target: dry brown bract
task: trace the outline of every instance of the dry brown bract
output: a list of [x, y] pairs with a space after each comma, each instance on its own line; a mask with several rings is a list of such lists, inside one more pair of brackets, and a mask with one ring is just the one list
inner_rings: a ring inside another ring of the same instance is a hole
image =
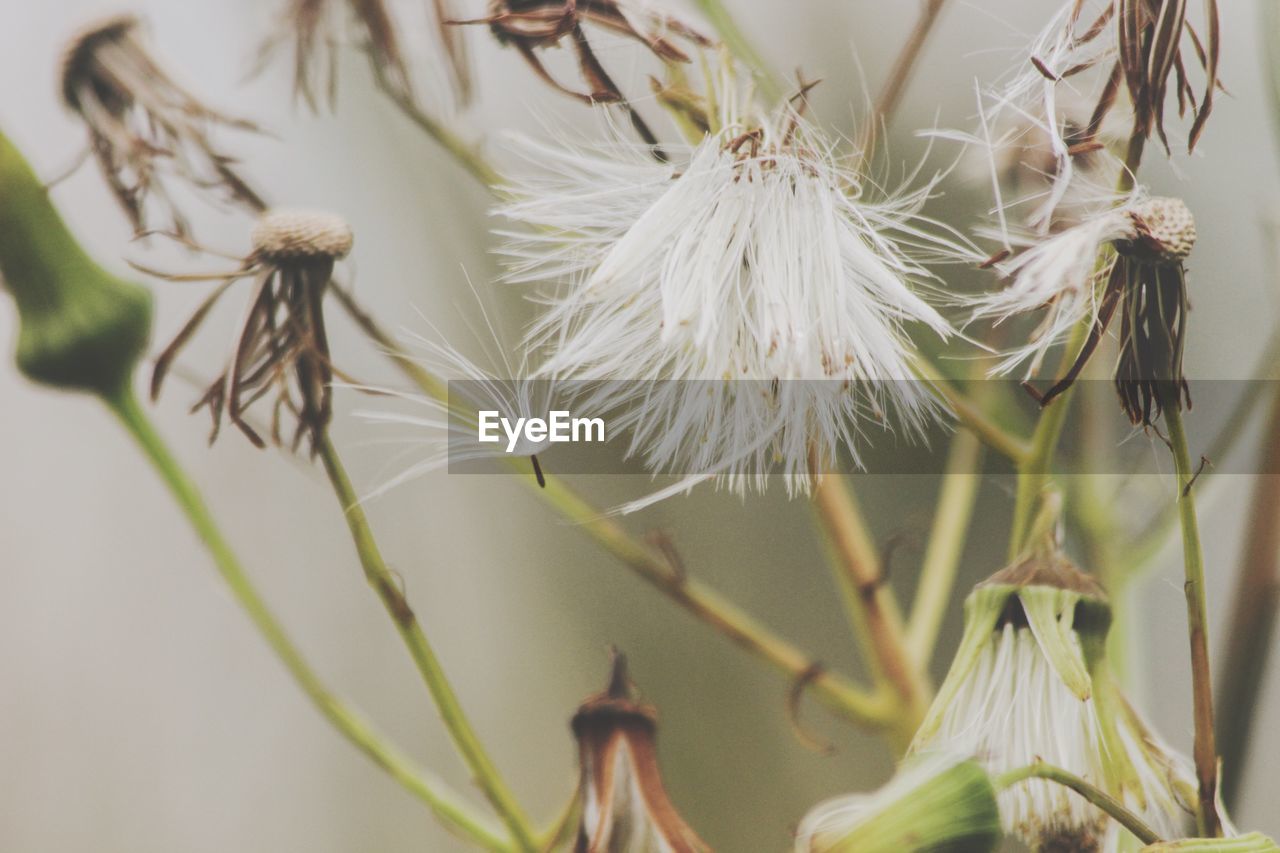
[[221, 189], [230, 199], [258, 212], [265, 204], [235, 171], [235, 161], [215, 148], [209, 134], [210, 128], [218, 125], [256, 132], [254, 123], [224, 115], [207, 107], [179, 85], [154, 61], [140, 37], [140, 20], [132, 16], [116, 16], [82, 30], [70, 41], [63, 60], [61, 86], [65, 103], [81, 117], [89, 131], [91, 148], [111, 189], [138, 233], [147, 230], [146, 203], [152, 196], [166, 208], [172, 230], [184, 235], [190, 230], [163, 182], [171, 175], [202, 190]]
[[621, 850], [668, 850], [674, 853], [701, 853], [711, 850], [681, 818], [666, 794], [658, 767], [656, 752], [656, 710], [635, 700], [627, 677], [625, 656], [615, 655], [608, 689], [585, 700], [570, 724], [579, 746], [582, 815], [574, 853], [604, 853]]
[[[676, 18], [651, 10], [638, 10], [625, 0], [492, 0], [488, 15], [482, 18], [455, 22], [459, 24], [483, 24], [488, 26], [501, 43], [514, 46], [540, 78], [556, 89], [585, 102], [618, 104], [627, 111], [638, 132], [648, 144], [656, 145], [656, 138], [602, 65], [588, 40], [583, 24], [591, 24], [640, 42], [664, 62], [688, 63], [691, 57], [674, 43], [673, 36], [701, 47], [712, 46], [712, 41]], [[537, 52], [542, 49], [559, 46], [566, 37], [571, 42], [586, 90], [560, 83], [547, 69]]]
[[[1187, 19], [1188, 0], [1112, 0], [1090, 25], [1079, 32], [1085, 0], [1077, 0], [1069, 21], [1075, 47], [1084, 47], [1113, 29], [1117, 49], [1065, 69], [1052, 70], [1034, 57], [1032, 61], [1041, 72], [1053, 80], [1079, 73], [1108, 58], [1112, 63], [1088, 128], [1094, 132], [1114, 105], [1123, 82], [1134, 108], [1135, 131], [1145, 137], [1154, 130], [1168, 149], [1164, 125], [1164, 110], [1171, 77], [1181, 116], [1189, 111], [1194, 117], [1189, 136], [1188, 149], [1194, 149], [1212, 109], [1215, 92], [1220, 86], [1217, 75], [1220, 45], [1217, 0], [1203, 0], [1205, 40]], [[1205, 75], [1204, 91], [1199, 101], [1189, 79], [1185, 43], [1189, 43]]]
[[213, 418], [212, 442], [217, 437], [223, 413], [258, 447], [266, 446], [263, 437], [244, 420], [247, 409], [274, 389], [277, 395], [271, 423], [271, 439], [280, 445], [282, 413], [292, 413], [298, 424], [289, 444], [296, 450], [305, 435], [311, 438], [313, 452], [331, 417], [331, 383], [333, 375], [322, 308], [323, 297], [330, 282], [335, 262], [350, 253], [353, 232], [341, 218], [330, 214], [305, 211], [273, 210], [263, 215], [253, 231], [253, 250], [239, 269], [226, 274], [174, 275], [143, 268], [145, 272], [174, 281], [220, 281], [219, 285], [201, 305], [157, 359], [151, 382], [151, 395], [155, 399], [175, 357], [199, 327], [217, 301], [235, 281], [252, 278], [253, 291], [229, 366], [207, 389], [191, 411], [207, 406]]

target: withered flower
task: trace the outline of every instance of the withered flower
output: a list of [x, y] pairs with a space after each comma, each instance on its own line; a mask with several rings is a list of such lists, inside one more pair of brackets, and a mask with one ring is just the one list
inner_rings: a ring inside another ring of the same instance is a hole
[[[997, 268], [1013, 281], [1004, 289], [979, 299], [976, 316], [1001, 319], [1023, 313], [1045, 311], [1045, 318], [1026, 345], [1013, 349], [997, 367], [997, 372], [1009, 372], [1029, 360], [1028, 379], [1051, 347], [1079, 322], [1092, 317], [1092, 329], [1066, 375], [1043, 394], [1026, 385], [1044, 406], [1072, 385], [1100, 343], [1118, 307], [1122, 306], [1119, 359], [1114, 378], [1123, 409], [1134, 424], [1150, 425], [1166, 406], [1190, 403], [1181, 364], [1188, 307], [1184, 262], [1197, 240], [1194, 220], [1184, 202], [1173, 198], [1136, 196], [1127, 203], [1092, 216], [1060, 233], [1051, 236]], [[1115, 254], [1099, 267], [1099, 259], [1109, 247]], [[1105, 279], [1099, 296], [1096, 286]]]
[[384, 0], [287, 0], [274, 33], [265, 40], [259, 51], [258, 68], [264, 67], [285, 44], [292, 44], [295, 97], [301, 97], [313, 111], [318, 111], [322, 102], [330, 109], [335, 107], [337, 90], [337, 50], [351, 27], [363, 45], [380, 80], [400, 96], [412, 98], [411, 74], [398, 36], [399, 28]]
[[[700, 47], [710, 47], [714, 42], [689, 25], [670, 15], [647, 7], [641, 8], [631, 0], [491, 0], [489, 13], [483, 18], [455, 22], [459, 24], [483, 24], [488, 26], [499, 42], [516, 48], [537, 76], [557, 90], [590, 104], [617, 104], [628, 114], [637, 132], [647, 144], [657, 145], [657, 138], [630, 103], [599, 60], [588, 39], [583, 24], [590, 24], [640, 42], [662, 61], [668, 63], [688, 63], [691, 57], [674, 42], [679, 39]], [[560, 82], [546, 68], [539, 55], [540, 50], [561, 45], [567, 38], [575, 54], [585, 90]]]
[[182, 235], [189, 230], [166, 185], [166, 178], [176, 178], [202, 190], [219, 189], [231, 200], [259, 212], [266, 205], [237, 173], [235, 160], [217, 149], [209, 135], [212, 127], [221, 126], [248, 131], [258, 130], [252, 122], [227, 116], [208, 107], [171, 78], [153, 58], [141, 38], [141, 20], [128, 14], [103, 20], [81, 30], [68, 44], [61, 68], [61, 88], [64, 101], [88, 127], [91, 149], [112, 191], [138, 233], [147, 230], [146, 202], [153, 197], [166, 209], [171, 229]]
[[219, 285], [201, 305], [156, 360], [150, 391], [154, 400], [176, 355], [192, 336], [219, 298], [237, 281], [248, 278], [253, 280], [253, 290], [229, 366], [207, 389], [191, 411], [207, 406], [214, 420], [211, 441], [216, 439], [224, 412], [255, 446], [265, 447], [264, 438], [244, 420], [248, 407], [274, 390], [277, 396], [272, 419], [271, 438], [281, 444], [281, 414], [287, 410], [298, 422], [290, 445], [296, 450], [305, 435], [311, 438], [313, 452], [331, 417], [331, 382], [333, 374], [322, 308], [323, 298], [332, 277], [334, 263], [349, 254], [354, 236], [343, 219], [328, 213], [291, 210], [270, 210], [261, 217], [252, 233], [253, 249], [238, 269], [223, 274], [171, 275], [143, 268], [146, 272], [175, 281], [220, 281]]
[[[1178, 100], [1179, 115], [1193, 115], [1188, 147], [1194, 149], [1212, 108], [1215, 91], [1220, 87], [1217, 75], [1220, 41], [1216, 0], [1203, 0], [1205, 39], [1187, 18], [1187, 0], [1105, 0], [1101, 7], [1087, 0], [1072, 0], [1041, 39], [1031, 57], [1034, 72], [1053, 83], [1096, 67], [1107, 71], [1088, 129], [1096, 130], [1117, 101], [1122, 85], [1133, 106], [1135, 131], [1145, 137], [1155, 131], [1168, 148], [1164, 125], [1166, 97], [1171, 87]], [[1187, 46], [1204, 72], [1205, 80], [1199, 100], [1190, 80]]]
[[667, 796], [659, 771], [656, 753], [656, 709], [634, 700], [623, 654], [615, 654], [608, 689], [585, 700], [573, 718], [571, 726], [579, 747], [582, 815], [574, 850], [578, 853], [700, 853], [711, 850], [683, 820]]

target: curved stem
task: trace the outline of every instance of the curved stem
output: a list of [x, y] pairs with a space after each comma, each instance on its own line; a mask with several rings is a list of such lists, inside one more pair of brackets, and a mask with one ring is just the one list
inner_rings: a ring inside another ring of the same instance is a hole
[[307, 697], [332, 725], [403, 787], [427, 805], [453, 831], [492, 851], [510, 851], [510, 844], [442, 781], [412, 766], [412, 762], [384, 740], [362, 716], [329, 691], [298, 650], [251, 581], [215, 523], [198, 490], [176, 462], [130, 388], [103, 398], [148, 458], [205, 545], [232, 594]]
[[1179, 407], [1180, 389], [1165, 386], [1161, 392], [1170, 448], [1174, 458], [1179, 516], [1182, 532], [1185, 574], [1184, 590], [1186, 602], [1190, 644], [1195, 735], [1193, 752], [1196, 768], [1200, 802], [1199, 817], [1201, 834], [1208, 837], [1220, 835], [1221, 825], [1216, 809], [1217, 791], [1217, 755], [1215, 743], [1212, 685], [1208, 647], [1208, 624], [1203, 557], [1193, 492], [1195, 474]]
[[484, 794], [511, 832], [519, 850], [536, 851], [535, 835], [516, 800], [504, 783], [462, 710], [461, 705], [403, 592], [396, 576], [384, 561], [358, 498], [329, 435], [325, 432], [316, 448], [343, 511], [368, 582], [378, 595], [392, 619], [436, 705], [439, 713], [457, 748]]
[[931, 393], [954, 413], [958, 422], [972, 432], [988, 446], [1017, 465], [1024, 464], [1032, 449], [1026, 440], [1009, 432], [993, 421], [973, 399], [958, 389], [942, 375], [941, 371], [923, 356], [916, 358], [915, 371], [925, 382]]
[[998, 792], [1030, 779], [1043, 779], [1069, 788], [1114, 819], [1145, 845], [1158, 843], [1161, 839], [1142, 819], [1108, 794], [1080, 777], [1065, 770], [1040, 762], [1004, 773], [992, 780]]

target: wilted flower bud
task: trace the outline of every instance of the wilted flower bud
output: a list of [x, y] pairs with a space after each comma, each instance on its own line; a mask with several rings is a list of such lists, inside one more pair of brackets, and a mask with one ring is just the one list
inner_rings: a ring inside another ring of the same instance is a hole
[[985, 771], [977, 764], [945, 753], [910, 758], [889, 783], [873, 793], [835, 798], [815, 807], [803, 820], [797, 832], [796, 853], [984, 853], [994, 850], [1002, 836], [994, 786]]
[[156, 397], [175, 357], [203, 321], [214, 304], [233, 282], [250, 277], [254, 283], [254, 291], [228, 368], [209, 387], [195, 408], [208, 407], [214, 422], [213, 437], [217, 435], [223, 412], [256, 446], [265, 446], [265, 441], [243, 416], [253, 403], [274, 389], [277, 393], [271, 428], [273, 440], [281, 444], [280, 421], [283, 412], [291, 413], [299, 423], [291, 442], [295, 449], [308, 434], [314, 449], [331, 417], [331, 381], [333, 376], [322, 304], [336, 263], [350, 252], [353, 242], [352, 230], [341, 217], [322, 212], [296, 210], [270, 210], [261, 217], [252, 232], [253, 249], [239, 268], [226, 273], [177, 275], [145, 270], [169, 280], [212, 280], [220, 283], [156, 360], [151, 385], [151, 396]]
[[1008, 287], [980, 299], [974, 316], [1002, 320], [1018, 314], [1045, 311], [1044, 318], [1027, 344], [1014, 349], [996, 368], [1002, 374], [1027, 361], [1029, 379], [1051, 347], [1084, 321], [1092, 322], [1092, 330], [1065, 376], [1044, 393], [1035, 392], [1045, 406], [1074, 383], [1098, 345], [1117, 309], [1121, 308], [1120, 355], [1114, 381], [1124, 410], [1133, 424], [1152, 424], [1165, 406], [1182, 406], [1188, 393], [1181, 365], [1189, 304], [1183, 263], [1196, 242], [1195, 221], [1186, 205], [1180, 199], [1134, 195], [1125, 202], [1085, 219], [1077, 225], [1043, 239], [997, 269], [1012, 280]]
[[711, 850], [680, 816], [669, 799], [662, 782], [656, 757], [656, 709], [633, 700], [624, 655], [615, 656], [608, 689], [586, 700], [572, 719], [572, 730], [578, 743], [581, 774], [582, 815], [574, 853], [700, 853]]
[[266, 205], [236, 172], [234, 160], [214, 147], [208, 130], [217, 125], [252, 131], [258, 129], [250, 122], [229, 117], [210, 109], [173, 80], [151, 56], [140, 36], [141, 22], [135, 17], [122, 14], [97, 23], [78, 32], [67, 47], [62, 68], [62, 94], [67, 105], [81, 118], [89, 132], [91, 148], [111, 189], [137, 232], [147, 228], [146, 201], [152, 195], [166, 208], [174, 231], [186, 234], [186, 220], [178, 210], [165, 183], [170, 175], [197, 189], [221, 188], [231, 199], [257, 212]]
[[1251, 833], [1235, 838], [1197, 838], [1158, 842], [1142, 848], [1142, 853], [1280, 853], [1280, 846], [1270, 838], [1259, 833]]
[[148, 342], [151, 317], [150, 295], [143, 287], [123, 281], [102, 269], [81, 249], [50, 202], [46, 190], [9, 139], [0, 134], [0, 282], [14, 297], [20, 318], [16, 358], [19, 369], [32, 380], [57, 387], [113, 395], [125, 388]]
[[[1195, 813], [1196, 782], [1188, 761], [1172, 752], [1153, 734], [1116, 688], [1105, 667], [1105, 643], [1111, 612], [1101, 587], [1057, 552], [1031, 554], [977, 586], [965, 603], [965, 632], [948, 675], [916, 737], [912, 751], [941, 749], [975, 757], [993, 776], [1041, 761], [1062, 768], [1109, 793], [1136, 813], [1162, 837], [1179, 837]], [[1004, 829], [1038, 850], [1113, 851], [1121, 832], [1104, 814], [1069, 789], [1042, 779], [1032, 779], [1006, 788], [998, 797]]]

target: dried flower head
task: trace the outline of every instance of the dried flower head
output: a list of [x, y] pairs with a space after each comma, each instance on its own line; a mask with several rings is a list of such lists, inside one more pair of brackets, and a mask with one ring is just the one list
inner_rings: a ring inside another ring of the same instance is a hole
[[804, 818], [797, 831], [795, 853], [927, 853], [933, 851], [954, 851], [958, 853], [987, 853], [996, 849], [1002, 834], [995, 789], [986, 772], [973, 761], [943, 752], [909, 758], [887, 784], [875, 792], [834, 798], [813, 808]]
[[166, 181], [173, 177], [201, 190], [219, 189], [231, 200], [257, 212], [264, 208], [264, 203], [236, 171], [236, 161], [216, 148], [209, 133], [215, 125], [256, 132], [254, 123], [230, 117], [211, 109], [174, 81], [150, 54], [141, 36], [141, 22], [135, 16], [123, 15], [103, 20], [81, 30], [66, 47], [61, 70], [61, 87], [64, 103], [80, 117], [89, 131], [91, 149], [111, 189], [137, 232], [147, 231], [147, 202], [154, 198], [165, 210], [171, 228], [179, 234], [188, 234], [186, 220], [174, 203]]
[[571, 727], [578, 744], [582, 806], [581, 820], [574, 849], [576, 853], [605, 853], [612, 850], [633, 853], [700, 853], [711, 850], [683, 820], [666, 794], [658, 767], [656, 751], [656, 709], [633, 699], [624, 656], [616, 653], [607, 690], [584, 701], [573, 718]]
[[[1072, 0], [1050, 24], [1031, 51], [1031, 67], [1014, 85], [1014, 90], [1031, 88], [1027, 79], [1038, 76], [1052, 85], [1096, 68], [1106, 72], [1087, 130], [1095, 130], [1117, 102], [1122, 85], [1132, 106], [1135, 132], [1145, 137], [1155, 131], [1168, 147], [1164, 124], [1166, 98], [1171, 87], [1178, 101], [1179, 115], [1190, 113], [1193, 117], [1188, 146], [1193, 150], [1211, 110], [1218, 83], [1219, 38], [1217, 0], [1204, 0], [1204, 26], [1206, 38], [1203, 42], [1188, 16], [1186, 0]], [[1206, 76], [1199, 100], [1189, 78], [1187, 46]]]
[[295, 97], [301, 97], [314, 112], [323, 104], [332, 110], [335, 106], [337, 93], [337, 48], [353, 39], [361, 43], [380, 79], [399, 95], [411, 99], [413, 90], [408, 63], [400, 39], [401, 28], [384, 0], [287, 0], [275, 30], [263, 43], [259, 52], [258, 67], [263, 67], [286, 45], [292, 45]]
[[174, 281], [216, 281], [220, 283], [156, 359], [150, 393], [155, 399], [176, 356], [199, 327], [220, 297], [238, 280], [253, 279], [252, 293], [229, 366], [207, 389], [192, 411], [207, 406], [213, 419], [212, 440], [216, 439], [224, 412], [255, 446], [265, 447], [265, 440], [244, 418], [251, 405], [274, 390], [277, 395], [271, 423], [271, 437], [280, 444], [282, 414], [287, 411], [298, 420], [290, 445], [296, 449], [305, 435], [310, 437], [314, 451], [331, 417], [331, 382], [333, 376], [322, 306], [336, 261], [346, 257], [352, 246], [352, 232], [343, 219], [328, 213], [294, 210], [271, 210], [262, 215], [252, 232], [253, 249], [238, 269], [225, 273], [186, 275], [167, 274], [140, 267], [144, 271]]
[[[489, 12], [485, 17], [456, 23], [487, 25], [500, 43], [515, 47], [538, 77], [557, 90], [590, 104], [617, 104], [623, 108], [646, 143], [656, 145], [657, 139], [606, 70], [588, 39], [584, 25], [589, 24], [640, 42], [664, 63], [688, 63], [691, 57], [676, 42], [681, 40], [699, 47], [710, 47], [714, 42], [674, 16], [631, 0], [491, 0]], [[585, 88], [581, 89], [560, 82], [547, 70], [539, 54], [544, 49], [560, 46], [567, 39], [572, 46]]]
[[[1111, 613], [1101, 587], [1057, 552], [1037, 552], [1018, 561], [979, 585], [965, 602], [965, 632], [947, 676], [916, 737], [913, 751], [941, 749], [975, 757], [993, 776], [1040, 761], [1068, 770], [1111, 794], [1136, 813], [1163, 837], [1177, 837], [1195, 814], [1196, 788], [1194, 773], [1187, 760], [1171, 751], [1154, 735], [1119, 692], [1105, 667], [1105, 641]], [[1104, 814], [1068, 789], [1040, 778], [1006, 788], [999, 797], [1003, 828], [1037, 850], [1114, 851], [1120, 845], [1120, 831]]]
[[1087, 217], [1075, 226], [1042, 239], [996, 269], [1012, 282], [1004, 289], [979, 299], [974, 316], [1002, 319], [1044, 310], [1046, 315], [1026, 345], [1014, 349], [996, 366], [997, 373], [1008, 373], [1026, 362], [1028, 379], [1038, 371], [1047, 352], [1081, 322], [1092, 323], [1088, 337], [1065, 376], [1037, 398], [1045, 405], [1071, 386], [1099, 344], [1117, 308], [1122, 305], [1121, 350], [1115, 381], [1125, 411], [1134, 424], [1150, 424], [1166, 405], [1182, 405], [1187, 389], [1182, 373], [1183, 338], [1188, 307], [1183, 263], [1197, 240], [1194, 219], [1183, 201], [1170, 198], [1147, 198], [1135, 193], [1124, 203]]
[[601, 153], [522, 141], [518, 148], [541, 171], [517, 182], [502, 215], [533, 228], [508, 244], [514, 281], [563, 281], [531, 335], [531, 345], [548, 350], [543, 375], [602, 383], [591, 408], [619, 412], [612, 423], [632, 433], [631, 453], [641, 454], [654, 472], [687, 474], [692, 478], [722, 477], [735, 490], [764, 486], [766, 472], [783, 473], [792, 492], [809, 489], [812, 449], [820, 466], [830, 466], [842, 450], [856, 455], [862, 431], [869, 423], [918, 435], [940, 413], [926, 386], [914, 381], [915, 350], [906, 328], [918, 323], [944, 339], [952, 329], [920, 294], [928, 279], [919, 259], [958, 249], [917, 217], [933, 185], [873, 202], [861, 193], [860, 176], [843, 167], [829, 143], [790, 113], [781, 120], [749, 123], [730, 115], [678, 164], [655, 163], [637, 148], [620, 145]]

